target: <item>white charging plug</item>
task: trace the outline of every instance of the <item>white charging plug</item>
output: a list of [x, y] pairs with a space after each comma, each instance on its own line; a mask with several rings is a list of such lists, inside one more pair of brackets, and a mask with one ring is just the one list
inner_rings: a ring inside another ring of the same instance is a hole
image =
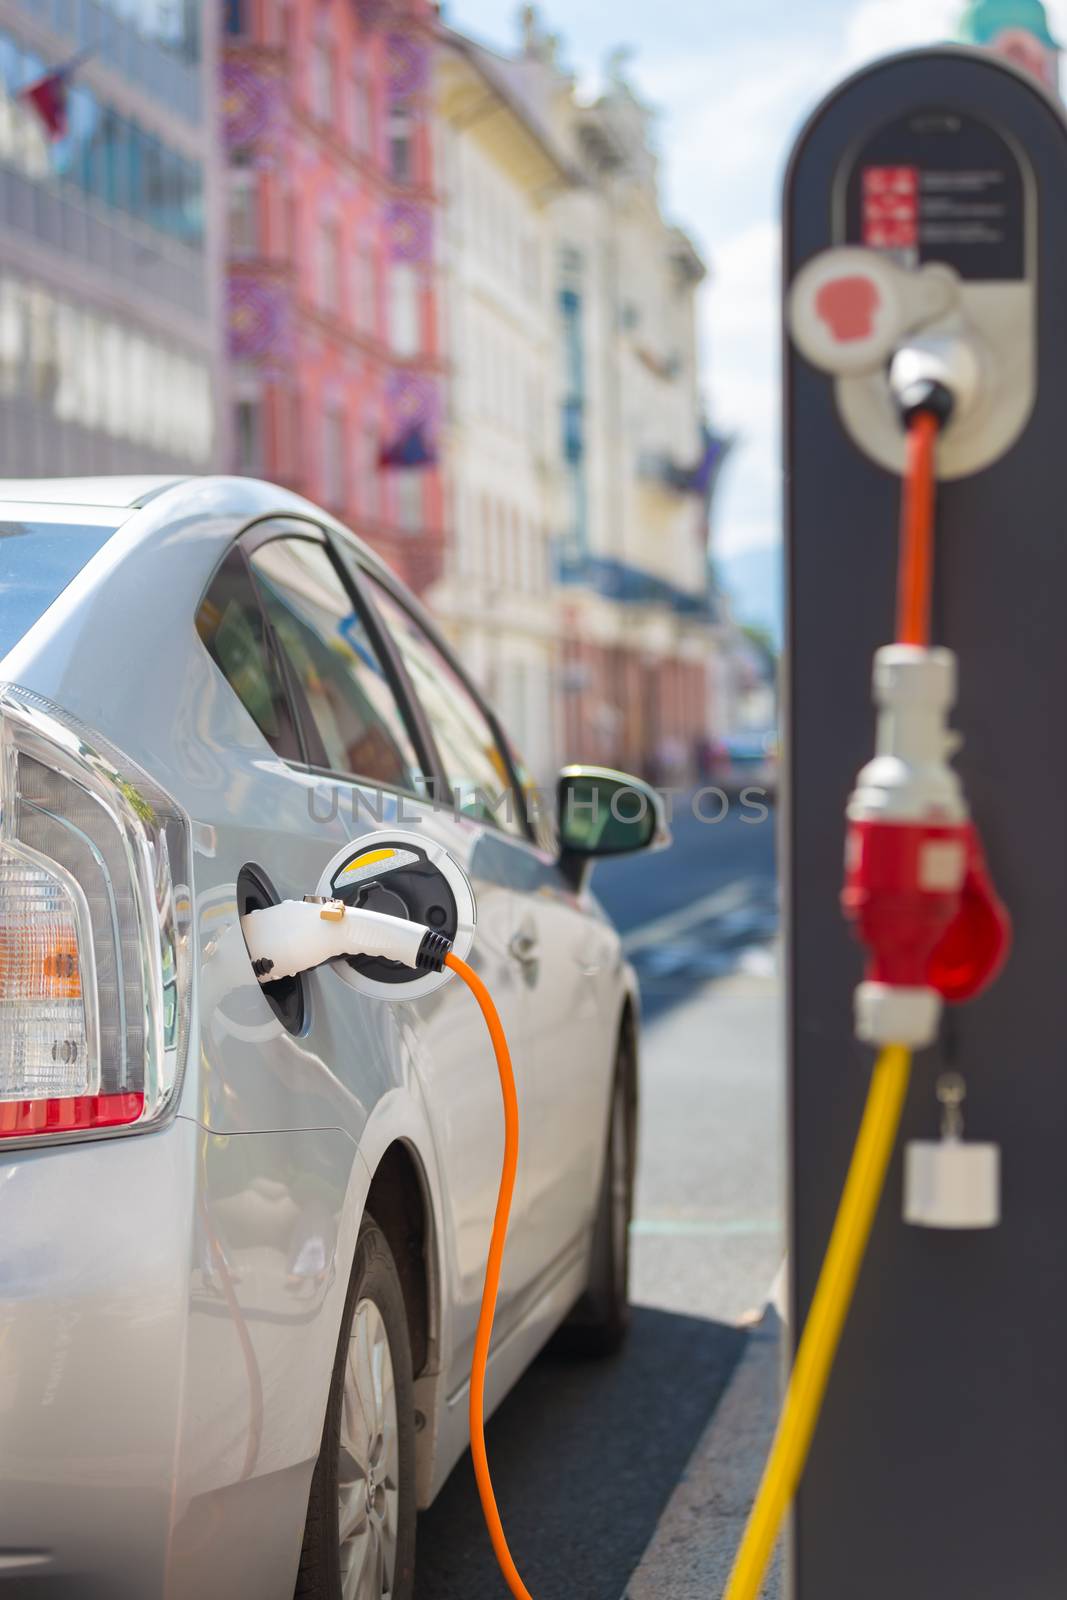
[[447, 936], [420, 923], [365, 909], [349, 907], [339, 900], [311, 901], [288, 900], [249, 912], [240, 921], [253, 968], [261, 984], [298, 975], [325, 962], [349, 955], [363, 955], [397, 962], [421, 972], [440, 972], [453, 943]]
[[929, 404], [931, 397], [941, 397], [946, 412], [954, 419], [965, 417], [974, 407], [982, 387], [982, 364], [976, 345], [963, 328], [942, 328], [935, 330], [925, 330], [911, 334], [896, 350], [889, 368], [890, 389], [902, 414], [906, 415], [920, 405]]

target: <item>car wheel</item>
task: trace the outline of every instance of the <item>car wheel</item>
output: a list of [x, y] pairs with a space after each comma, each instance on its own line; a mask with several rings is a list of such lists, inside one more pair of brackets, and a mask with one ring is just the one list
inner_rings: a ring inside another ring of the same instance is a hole
[[321, 1448], [313, 1478], [294, 1600], [410, 1600], [413, 1590], [415, 1542], [415, 1441], [413, 1385], [409, 1336], [402, 1290], [387, 1240], [369, 1215], [361, 1225], [330, 1390]]
[[588, 1288], [561, 1331], [561, 1343], [566, 1350], [585, 1355], [606, 1356], [619, 1351], [630, 1325], [629, 1284], [630, 1252], [629, 1230], [632, 1218], [636, 1146], [636, 1110], [632, 1043], [624, 1039], [620, 1047], [613, 1085], [603, 1174], [594, 1227]]

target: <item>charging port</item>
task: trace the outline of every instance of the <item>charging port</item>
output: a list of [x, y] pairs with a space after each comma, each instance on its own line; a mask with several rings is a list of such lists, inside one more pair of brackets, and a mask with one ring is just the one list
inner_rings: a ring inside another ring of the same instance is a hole
[[[261, 985], [262, 992], [277, 1018], [290, 1033], [299, 1034], [303, 1031], [306, 1014], [306, 994], [303, 975], [276, 979]], [[279, 904], [281, 899], [266, 873], [258, 865], [246, 864], [240, 871], [237, 881], [237, 904], [239, 917]]]

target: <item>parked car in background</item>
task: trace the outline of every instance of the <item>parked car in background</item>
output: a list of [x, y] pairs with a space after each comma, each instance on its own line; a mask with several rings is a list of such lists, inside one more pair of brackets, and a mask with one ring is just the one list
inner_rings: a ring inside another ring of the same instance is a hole
[[763, 792], [758, 797], [773, 800], [777, 793], [778, 769], [778, 740], [775, 730], [739, 730], [712, 743], [710, 782], [732, 797], [738, 797], [748, 788]]
[[[0, 482], [0, 1197], [0, 1582], [113, 1600], [290, 1600], [404, 1600], [412, 1594], [416, 1506], [428, 1505], [468, 1443], [466, 1386], [502, 1148], [499, 1087], [481, 1017], [460, 984], [399, 1003], [363, 997], [328, 967], [261, 988], [251, 968], [238, 917], [273, 900], [314, 892], [324, 864], [351, 837], [397, 825], [447, 847], [471, 877], [479, 910], [472, 960], [497, 1000], [514, 1053], [524, 1140], [487, 1391], [494, 1406], [557, 1327], [588, 1350], [615, 1349], [627, 1328], [628, 1227], [633, 1186], [638, 1027], [635, 978], [586, 885], [590, 858], [654, 843], [660, 814], [651, 800], [640, 819], [557, 834], [529, 814], [517, 761], [496, 718], [420, 606], [352, 534], [300, 497], [247, 479]], [[619, 776], [573, 768], [561, 793], [613, 791]], [[504, 790], [513, 804], [494, 810], [485, 797]]]

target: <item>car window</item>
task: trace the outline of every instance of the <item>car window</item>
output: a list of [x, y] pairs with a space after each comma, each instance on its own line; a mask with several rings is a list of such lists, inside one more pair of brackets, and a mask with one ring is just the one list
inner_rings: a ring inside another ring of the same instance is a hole
[[113, 534], [126, 513], [78, 512], [79, 522], [55, 520], [54, 508], [35, 507], [32, 521], [0, 519], [0, 656], [15, 645]]
[[375, 579], [368, 577], [376, 604], [404, 662], [414, 690], [430, 724], [455, 806], [464, 815], [497, 825], [515, 836], [527, 838], [522, 802], [514, 795], [508, 764], [481, 706], [450, 664], [411, 615]]
[[214, 661], [275, 752], [286, 760], [303, 760], [299, 736], [279, 666], [271, 650], [262, 613], [243, 553], [235, 547], [228, 552], [204, 596], [196, 618], [197, 632]]
[[425, 793], [420, 761], [382, 663], [324, 544], [304, 538], [292, 537], [269, 541], [254, 552], [251, 561], [271, 625], [303, 695], [323, 749], [323, 763], [332, 770], [417, 794]]

